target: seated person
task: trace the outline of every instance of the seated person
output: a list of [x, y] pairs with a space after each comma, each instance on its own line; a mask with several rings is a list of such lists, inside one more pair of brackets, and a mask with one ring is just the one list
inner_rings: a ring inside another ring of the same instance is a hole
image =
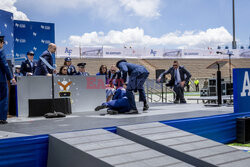
[[68, 75], [67, 70], [68, 70], [68, 66], [64, 65], [62, 66], [61, 66], [58, 74], [56, 75]]
[[90, 74], [88, 72], [87, 73], [85, 69], [86, 63], [79, 63], [77, 64], [78, 68], [78, 73], [77, 71], [76, 75], [86, 76], [89, 76]]
[[105, 65], [101, 65], [99, 69], [99, 72], [95, 75], [105, 75], [105, 84], [109, 83], [108, 82], [107, 75], [107, 66]]
[[67, 67], [67, 71], [68, 75], [72, 75], [76, 74], [76, 70], [74, 65], [72, 65], [72, 59], [69, 57], [68, 57], [64, 59], [65, 61], [64, 60], [64, 65], [68, 66]]
[[19, 65], [15, 65], [15, 71], [14, 76], [16, 80], [16, 77], [23, 76], [23, 73], [22, 75], [20, 68], [22, 67]]
[[96, 111], [98, 111], [102, 109], [108, 108], [107, 113], [112, 115], [120, 113], [125, 113], [130, 111], [131, 109], [131, 107], [129, 103], [128, 99], [126, 95], [126, 87], [124, 84], [124, 87], [119, 87], [116, 91], [114, 97], [113, 95], [113, 100], [106, 102], [101, 105], [96, 107], [95, 110]]
[[33, 51], [29, 51], [28, 53], [27, 51], [27, 56], [28, 60], [27, 58], [26, 60], [22, 62], [21, 67], [21, 72], [23, 75], [24, 76], [32, 76], [34, 73], [37, 66], [37, 61], [33, 60], [34, 58], [34, 53]]
[[114, 95], [115, 91], [115, 89], [114, 88], [117, 81], [117, 80], [121, 78], [121, 76], [119, 72], [117, 72], [117, 69], [115, 65], [112, 65], [109, 71], [108, 72], [107, 78], [108, 80], [107, 79], [106, 90], [106, 94], [107, 102], [111, 100], [113, 95]]

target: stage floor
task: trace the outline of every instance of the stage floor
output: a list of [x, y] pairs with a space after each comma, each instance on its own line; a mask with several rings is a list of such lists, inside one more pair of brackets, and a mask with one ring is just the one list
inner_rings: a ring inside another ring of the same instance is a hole
[[[62, 132], [81, 130], [109, 127], [115, 126], [126, 125], [159, 121], [180, 119], [210, 116], [217, 115], [233, 113], [233, 107], [221, 106], [223, 107], [206, 107], [202, 104], [171, 104], [153, 103], [155, 104], [150, 104], [150, 108], [147, 113], [142, 113], [134, 115], [127, 115], [123, 114], [117, 115], [109, 115], [101, 116], [100, 114], [106, 113], [105, 109], [98, 112], [92, 111], [86, 112], [74, 113], [64, 118], [59, 118], [47, 119], [43, 117], [30, 118], [18, 117], [9, 118], [8, 121], [9, 123], [4, 125], [0, 125], [1, 134], [4, 132], [8, 132], [19, 133], [18, 135], [29, 135], [48, 134]], [[143, 110], [142, 109], [142, 105], [138, 104], [139, 111]], [[0, 135], [0, 138], [4, 138], [5, 135]]]

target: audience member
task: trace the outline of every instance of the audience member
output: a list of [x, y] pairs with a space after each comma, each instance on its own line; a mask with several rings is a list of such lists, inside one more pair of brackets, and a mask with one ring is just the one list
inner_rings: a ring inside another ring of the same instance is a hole
[[15, 79], [11, 73], [10, 69], [9, 68], [8, 64], [6, 60], [6, 55], [5, 55], [3, 47], [5, 42], [4, 41], [4, 36], [0, 36], [0, 124], [5, 124], [9, 122], [7, 122], [8, 104], [8, 85], [7, 81], [12, 81], [12, 84], [16, 84], [16, 80]]
[[54, 43], [50, 43], [47, 50], [43, 52], [38, 61], [37, 66], [37, 67], [34, 74], [37, 75], [52, 76], [52, 73], [56, 72], [54, 71], [56, 70], [49, 69], [53, 67], [53, 61], [52, 54], [56, 52], [56, 45]]
[[14, 76], [16, 80], [16, 76], [17, 77], [23, 76], [23, 73], [21, 73], [21, 66], [19, 65], [15, 65], [15, 71]]
[[65, 60], [64, 65], [66, 65], [68, 67], [67, 71], [68, 75], [75, 75], [76, 74], [76, 70], [74, 64], [73, 66], [71, 60], [73, 60], [69, 57], [68, 57], [63, 60]]
[[76, 75], [88, 76], [91, 75], [87, 72], [85, 70], [86, 63], [79, 63], [77, 64], [78, 68], [78, 73], [77, 71]]
[[68, 70], [68, 66], [64, 65], [62, 66], [61, 66], [58, 74], [56, 75], [68, 75], [67, 70]]
[[179, 66], [178, 60], [173, 62], [173, 67], [172, 67], [168, 70], [162, 73], [157, 80], [159, 83], [161, 79], [161, 78], [167, 74], [171, 74], [171, 79], [168, 84], [165, 85], [170, 86], [174, 86], [174, 91], [176, 94], [176, 98], [174, 102], [175, 103], [186, 103], [186, 101], [184, 97], [184, 89], [185, 85], [187, 85], [191, 77], [191, 75], [183, 66]]
[[34, 73], [37, 66], [37, 61], [34, 60], [34, 53], [33, 51], [29, 51], [28, 53], [27, 51], [27, 58], [26, 60], [22, 62], [21, 67], [21, 72], [23, 75], [24, 76], [32, 76]]
[[107, 76], [107, 66], [105, 65], [101, 65], [99, 69], [99, 72], [95, 75], [105, 75], [105, 83], [107, 84], [108, 81]]

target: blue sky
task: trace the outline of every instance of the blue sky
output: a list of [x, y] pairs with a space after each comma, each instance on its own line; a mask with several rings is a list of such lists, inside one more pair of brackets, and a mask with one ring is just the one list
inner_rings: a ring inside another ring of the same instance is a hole
[[[60, 46], [78, 45], [87, 46], [105, 45], [115, 47], [120, 47], [125, 45], [129, 45], [135, 47], [149, 47], [180, 48], [202, 48], [231, 45], [232, 37], [232, 0], [70, 0], [12, 0], [1, 0], [0, 7], [6, 10], [11, 10], [16, 14], [14, 18], [35, 21], [50, 22], [55, 23], [56, 33], [56, 44]], [[244, 45], [245, 47], [249, 44], [250, 28], [250, 0], [235, 0], [236, 12], [236, 39], [239, 46]]]

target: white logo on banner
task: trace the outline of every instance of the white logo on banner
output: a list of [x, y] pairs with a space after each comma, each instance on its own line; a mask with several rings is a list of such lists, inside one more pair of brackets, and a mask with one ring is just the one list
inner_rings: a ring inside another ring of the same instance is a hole
[[7, 24], [4, 24], [4, 27], [7, 28]]
[[41, 29], [50, 30], [50, 26], [41, 25]]
[[[241, 96], [250, 96], [250, 84], [248, 71], [245, 71], [245, 74], [243, 84], [243, 88], [241, 94]], [[246, 95], [246, 90], [248, 90], [248, 92]]]
[[72, 52], [72, 49], [68, 49], [67, 46], [64, 53], [66, 53], [70, 56]]
[[19, 42], [22, 43], [26, 43], [26, 39], [20, 39], [16, 38], [15, 40], [18, 44]]
[[33, 50], [36, 51], [38, 49], [35, 47], [33, 47]]
[[50, 40], [45, 40], [41, 39], [41, 43], [46, 44], [50, 44], [51, 43]]
[[36, 36], [38, 34], [35, 32], [33, 32], [33, 36]]

